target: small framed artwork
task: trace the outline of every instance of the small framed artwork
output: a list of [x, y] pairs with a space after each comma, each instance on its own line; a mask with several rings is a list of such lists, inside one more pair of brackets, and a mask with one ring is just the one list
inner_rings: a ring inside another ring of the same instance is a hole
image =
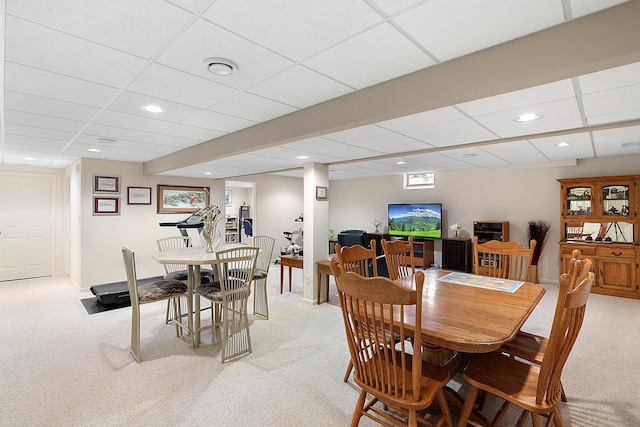
[[225, 206], [227, 207], [231, 207], [232, 203], [232, 191], [230, 190], [225, 190]]
[[319, 200], [326, 200], [328, 197], [328, 193], [327, 195], [328, 189], [326, 186], [316, 186], [316, 199]]
[[95, 175], [94, 178], [94, 193], [120, 193], [120, 178], [116, 176], [99, 176]]
[[107, 197], [93, 196], [93, 215], [120, 215], [120, 197]]
[[412, 173], [404, 174], [403, 189], [414, 189], [435, 188], [435, 172], [423, 172], [421, 173]]
[[157, 190], [157, 213], [192, 213], [208, 205], [210, 191], [209, 187], [172, 186], [168, 185], [158, 185]]
[[151, 205], [151, 187], [127, 187], [127, 204], [134, 205]]

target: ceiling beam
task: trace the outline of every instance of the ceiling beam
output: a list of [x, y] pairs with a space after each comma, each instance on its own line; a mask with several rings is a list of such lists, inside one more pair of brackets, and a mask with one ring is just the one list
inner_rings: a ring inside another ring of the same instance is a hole
[[151, 175], [261, 149], [413, 114], [545, 84], [640, 61], [640, 1], [632, 1], [533, 34], [442, 63], [366, 88], [315, 105], [175, 152], [143, 163], [143, 174]]

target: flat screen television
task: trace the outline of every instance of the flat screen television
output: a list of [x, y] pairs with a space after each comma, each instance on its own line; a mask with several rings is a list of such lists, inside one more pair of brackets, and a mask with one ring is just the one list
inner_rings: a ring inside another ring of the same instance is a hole
[[388, 235], [393, 236], [407, 237], [412, 235], [414, 238], [435, 239], [442, 239], [442, 203], [413, 203], [411, 204], [388, 204]]

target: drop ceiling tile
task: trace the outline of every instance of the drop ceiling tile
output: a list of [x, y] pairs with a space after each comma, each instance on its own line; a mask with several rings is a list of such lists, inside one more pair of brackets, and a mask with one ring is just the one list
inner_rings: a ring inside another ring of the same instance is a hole
[[[467, 169], [472, 167], [469, 163], [463, 162], [446, 154], [448, 152], [441, 153], [437, 153], [427, 153], [414, 156], [410, 158], [423, 164], [423, 166], [420, 170], [416, 170], [412, 172], [431, 171], [451, 170], [462, 169]], [[436, 175], [436, 186], [438, 178]]]
[[[631, 155], [640, 153], [640, 145], [632, 145], [640, 142], [640, 126], [634, 126], [632, 127], [593, 132], [594, 143], [596, 148], [596, 155], [599, 157], [615, 155]], [[624, 147], [621, 145], [626, 143], [631, 145]]]
[[136, 150], [142, 152], [155, 153], [153, 157], [158, 157], [158, 154], [162, 155], [167, 154], [174, 152], [179, 149], [176, 147], [155, 143], [136, 142], [126, 149]]
[[138, 131], [136, 130], [98, 124], [90, 124], [82, 133], [103, 138], [109, 138], [119, 140], [121, 139], [133, 141], [146, 140], [151, 134], [147, 132]]
[[8, 133], [5, 133], [4, 140], [5, 148], [9, 147], [10, 144], [22, 145], [25, 150], [28, 147], [38, 147], [49, 148], [58, 152], [66, 146], [68, 142], [63, 140], [49, 139], [25, 135], [20, 135]]
[[[14, 17], [7, 16], [6, 60], [38, 68], [67, 76], [115, 87], [127, 84], [136, 75], [146, 67], [147, 62], [143, 59], [94, 43]], [[112, 64], [119, 64], [115, 68]]]
[[[541, 162], [551, 160], [528, 141], [523, 141], [517, 141], [495, 144], [486, 145], [476, 149], [478, 151], [463, 150], [461, 160], [465, 160], [477, 166], [481, 166], [481, 163], [474, 161], [477, 158], [484, 160], [485, 155], [481, 153], [489, 153], [495, 158], [497, 158], [505, 162], [504, 164], [515, 164]], [[477, 155], [473, 158], [465, 158], [465, 154], [470, 154], [472, 153]], [[495, 166], [500, 165], [497, 162]], [[449, 150], [448, 154], [452, 155]]]
[[[246, 39], [232, 33], [204, 20], [198, 20], [189, 28], [158, 58], [158, 62], [224, 85], [240, 89], [245, 89], [269, 78], [293, 66], [294, 62], [286, 59]], [[238, 67], [236, 72], [227, 76], [218, 76], [208, 71], [203, 64], [204, 60], [212, 57], [223, 58], [234, 62]]]
[[426, 143], [439, 147], [447, 146], [486, 140], [495, 139], [495, 136], [473, 121], [468, 119], [435, 124], [406, 130], [401, 133]]
[[620, 88], [627, 86], [631, 86], [640, 84], [640, 62], [635, 63], [585, 75], [578, 77], [582, 94], [590, 94], [597, 92]]
[[224, 132], [201, 128], [202, 127], [189, 126], [182, 124], [175, 124], [158, 133], [157, 135], [162, 135], [185, 138], [196, 140], [199, 142], [210, 140], [226, 134]]
[[442, 0], [432, 0], [408, 12], [394, 17], [395, 21], [441, 61], [461, 56], [529, 34], [564, 22], [564, 16], [561, 2], [557, 0], [542, 0], [534, 2], [526, 0], [495, 0], [490, 3]]
[[205, 108], [222, 100], [234, 94], [236, 90], [200, 77], [160, 65], [153, 64], [128, 87], [130, 91], [171, 101], [192, 106], [196, 108]]
[[11, 123], [5, 123], [4, 128], [5, 134], [9, 134], [29, 136], [39, 138], [56, 140], [69, 141], [75, 136], [75, 133], [44, 128], [23, 125]]
[[[543, 104], [533, 105], [522, 107], [486, 114], [474, 116], [474, 119], [487, 129], [501, 137], [507, 137], [552, 131], [565, 128], [581, 127], [583, 124], [577, 102], [575, 98], [568, 98]], [[541, 116], [539, 119], [527, 122], [516, 122], [515, 119], [525, 113], [535, 113]]]
[[559, 100], [575, 97], [575, 92], [571, 80], [564, 80], [547, 84], [490, 97], [456, 105], [456, 107], [471, 116], [476, 116], [490, 113], [520, 109], [547, 103]]
[[337, 157], [341, 159], [356, 159], [369, 157], [379, 155], [379, 152], [374, 151], [347, 144], [329, 140], [323, 137], [316, 137], [282, 145], [282, 147], [293, 150], [297, 153], [303, 154], [314, 153], [322, 154], [329, 156]]
[[62, 2], [52, 2], [48, 0], [7, 1], [7, 13], [25, 18], [106, 46], [148, 58], [158, 52], [192, 18], [191, 14], [166, 2], [153, 0], [137, 0], [133, 2], [107, 2], [100, 0], [66, 0]]
[[96, 115], [99, 110], [95, 108], [77, 104], [21, 93], [12, 91], [5, 91], [4, 95], [5, 107], [12, 110], [24, 112], [63, 118], [71, 120], [84, 121], [90, 120]]
[[[559, 160], [594, 158], [594, 151], [589, 132], [545, 138], [539, 138], [530, 140], [531, 143], [550, 160], [554, 161]], [[572, 145], [564, 147], [557, 147], [558, 143], [568, 143]]]
[[[175, 123], [184, 120], [202, 110], [190, 106], [169, 101], [152, 96], [140, 94], [128, 91], [121, 92], [109, 105], [107, 109], [111, 110], [147, 118], [166, 121]], [[156, 105], [166, 110], [162, 113], [149, 113], [141, 108], [148, 105]]]
[[4, 149], [17, 152], [25, 152], [25, 157], [42, 158], [46, 155], [56, 155], [63, 149], [64, 145], [59, 141], [52, 141], [50, 140], [46, 142], [43, 140], [28, 142], [18, 139], [9, 138], [4, 144]]
[[350, 141], [346, 144], [358, 146], [382, 153], [390, 153], [405, 152], [419, 150], [424, 150], [433, 147], [433, 146], [401, 134], [395, 133], [390, 133], [381, 135]]
[[291, 106], [249, 93], [243, 92], [238, 93], [210, 107], [209, 110], [215, 112], [232, 116], [252, 121], [261, 122], [266, 121], [298, 110]]
[[569, 0], [570, 5], [573, 18], [576, 18], [599, 11], [600, 10], [614, 6], [625, 2], [628, 0]]
[[27, 113], [10, 109], [6, 109], [4, 118], [6, 123], [10, 123], [20, 125], [38, 128], [56, 130], [75, 133], [81, 130], [84, 124], [83, 122], [44, 115], [39, 114]]
[[[380, 16], [364, 2], [359, 0], [285, 0], [277, 2], [257, 2], [226, 0], [220, 0], [213, 4], [204, 14], [205, 18], [249, 40], [253, 40], [293, 61], [302, 61], [358, 33], [382, 20]], [[286, 31], [278, 31], [279, 28], [286, 28]]]
[[125, 128], [147, 132], [158, 132], [170, 126], [171, 122], [162, 121], [119, 112], [106, 110], [99, 114], [93, 122], [93, 123], [101, 125]]
[[175, 148], [173, 149], [182, 148], [186, 148], [197, 144], [203, 141], [180, 137], [175, 136], [171, 136], [155, 133], [142, 142], [146, 142], [154, 144], [158, 144]]
[[209, 111], [202, 111], [183, 121], [182, 124], [223, 132], [231, 132], [245, 128], [254, 125], [255, 122], [242, 119]]
[[352, 91], [352, 89], [313, 71], [300, 66], [295, 66], [272, 78], [249, 89], [248, 92], [299, 108], [303, 108], [343, 95]]
[[640, 83], [634, 85], [592, 93], [583, 96], [584, 110], [590, 124], [595, 124], [634, 119], [640, 118]]
[[435, 64], [433, 60], [423, 51], [388, 23], [384, 23], [320, 54], [305, 62], [304, 65], [312, 69], [357, 89], [361, 89]]
[[353, 128], [342, 131], [326, 134], [322, 136], [324, 139], [328, 139], [339, 142], [346, 142], [366, 138], [392, 133], [387, 130], [376, 125], [366, 125]]
[[438, 109], [410, 115], [377, 123], [378, 126], [395, 131], [402, 131], [434, 124], [438, 124], [458, 120], [464, 119], [467, 117], [454, 107], [446, 107]]
[[424, 0], [372, 0], [371, 2], [379, 7], [387, 15], [392, 15], [404, 10], [415, 5], [419, 4], [424, 2]]
[[169, 2], [177, 6], [192, 12], [202, 12], [204, 7], [206, 11], [206, 5], [212, 1], [210, 0], [166, 0]]
[[505, 166], [513, 162], [511, 162], [503, 157], [507, 157], [506, 149], [502, 152], [503, 156], [499, 156], [495, 155], [490, 152], [475, 147], [473, 148], [469, 148], [449, 150], [446, 153], [447, 156], [474, 167], [490, 167]]
[[117, 89], [110, 87], [41, 70], [5, 61], [5, 89], [14, 91], [84, 105], [101, 108], [109, 102], [117, 93]]

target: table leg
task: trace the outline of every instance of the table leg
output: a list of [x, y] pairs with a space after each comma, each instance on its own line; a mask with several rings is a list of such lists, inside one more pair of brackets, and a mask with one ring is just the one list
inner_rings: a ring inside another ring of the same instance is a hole
[[283, 281], [284, 267], [281, 260], [280, 267], [280, 294], [284, 293], [283, 292]]
[[[196, 329], [194, 341], [194, 347], [198, 347], [200, 344], [201, 333], [200, 330], [201, 323], [200, 312], [200, 296], [194, 292], [193, 297], [195, 300], [195, 325]], [[195, 265], [195, 270], [194, 274], [195, 280], [195, 290], [200, 286], [201, 278], [200, 265]]]
[[288, 267], [289, 271], [289, 292], [291, 292], [292, 286], [292, 266], [290, 266]]
[[326, 277], [326, 301], [328, 304], [329, 300], [329, 291], [330, 281], [330, 277], [329, 275], [325, 275]]
[[188, 328], [189, 336], [191, 340], [191, 345], [194, 349], [196, 347], [195, 340], [193, 318], [193, 312], [194, 278], [194, 269], [193, 265], [188, 265], [188, 271], [187, 288], [188, 288], [187, 292], [188, 296], [187, 301], [187, 309], [188, 313], [187, 316]]
[[318, 289], [317, 292], [317, 305], [319, 305], [321, 304], [320, 299], [322, 284], [322, 280], [321, 282], [322, 276], [320, 271], [318, 267], [317, 278]]

